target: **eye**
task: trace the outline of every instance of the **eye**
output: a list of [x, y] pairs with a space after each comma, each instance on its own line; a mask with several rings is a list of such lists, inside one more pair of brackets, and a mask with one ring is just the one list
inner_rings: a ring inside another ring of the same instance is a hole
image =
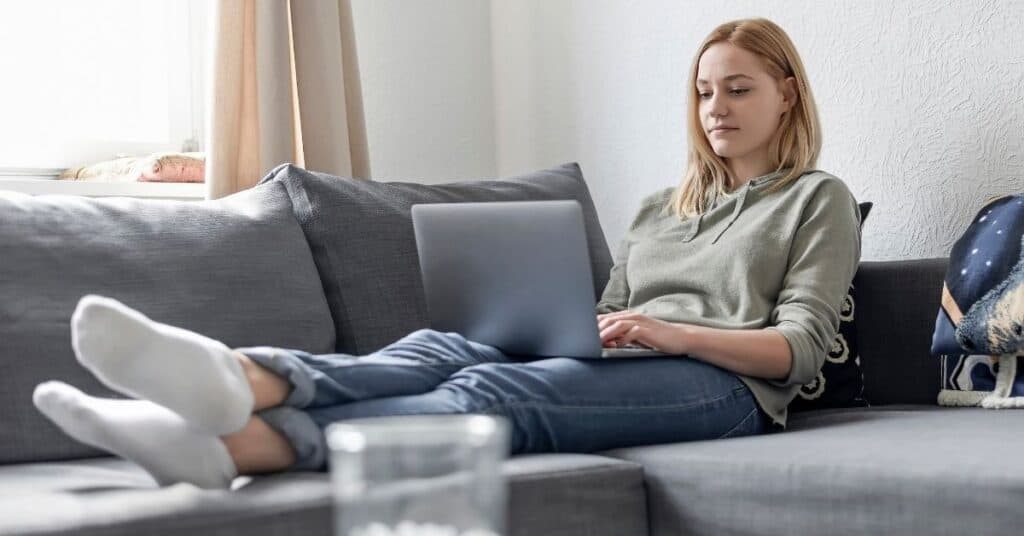
[[734, 95], [741, 95], [750, 91], [749, 90], [748, 88], [735, 88], [729, 91]]
[[698, 94], [699, 98], [704, 99], [710, 98], [711, 94], [712, 93], [706, 92], [698, 92]]

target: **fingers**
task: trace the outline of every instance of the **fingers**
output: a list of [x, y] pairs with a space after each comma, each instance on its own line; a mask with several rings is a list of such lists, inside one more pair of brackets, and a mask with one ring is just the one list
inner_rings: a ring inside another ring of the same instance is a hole
[[622, 311], [614, 311], [616, 312], [598, 314], [597, 317], [600, 318], [608, 318], [621, 316], [625, 315], [638, 314], [631, 310], [624, 310]]
[[642, 326], [635, 321], [627, 320], [613, 320], [610, 325], [600, 330], [601, 339], [603, 343], [610, 340], [616, 340], [621, 344], [627, 343], [634, 339], [637, 335]]
[[598, 315], [597, 315], [599, 330], [608, 326], [613, 322], [617, 320], [630, 319], [639, 319], [644, 317], [640, 314], [633, 311], [625, 310], [627, 311], [622, 311]]
[[597, 315], [599, 332], [601, 336], [602, 345], [621, 346], [638, 341], [644, 334], [646, 316], [631, 310], [625, 310]]

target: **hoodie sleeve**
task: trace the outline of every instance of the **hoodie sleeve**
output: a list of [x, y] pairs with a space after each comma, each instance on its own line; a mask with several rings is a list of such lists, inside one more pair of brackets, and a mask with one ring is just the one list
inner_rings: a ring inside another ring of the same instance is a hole
[[630, 245], [630, 238], [628, 232], [626, 237], [622, 239], [620, 244], [610, 272], [609, 280], [596, 307], [596, 313], [601, 314], [624, 310], [627, 308], [630, 291], [626, 276], [627, 263]]
[[800, 221], [791, 242], [787, 271], [775, 307], [770, 316], [770, 326], [764, 328], [779, 331], [789, 344], [792, 356], [791, 368], [785, 380], [767, 380], [773, 384], [781, 386], [803, 385], [813, 380], [824, 363], [839, 328], [839, 311], [859, 264], [861, 252], [860, 214], [856, 199], [841, 180], [833, 178], [823, 181], [817, 186], [803, 210]]

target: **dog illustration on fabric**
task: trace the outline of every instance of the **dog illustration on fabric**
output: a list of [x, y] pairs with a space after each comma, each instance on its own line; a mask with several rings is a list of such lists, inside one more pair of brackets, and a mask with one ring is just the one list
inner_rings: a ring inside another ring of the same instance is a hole
[[[964, 316], [956, 332], [957, 339], [962, 347], [976, 349], [990, 355], [1019, 354], [1024, 352], [1024, 258], [1021, 258], [1010, 274], [1008, 278], [973, 305]], [[1024, 251], [1024, 237], [1020, 248]]]
[[939, 405], [976, 406], [991, 408], [1024, 407], [1024, 367], [1019, 366], [1019, 359], [1024, 358], [1024, 194], [991, 198], [977, 214], [971, 224], [953, 247], [943, 287], [942, 301], [932, 341], [932, 353], [941, 359], [942, 385], [938, 400]]

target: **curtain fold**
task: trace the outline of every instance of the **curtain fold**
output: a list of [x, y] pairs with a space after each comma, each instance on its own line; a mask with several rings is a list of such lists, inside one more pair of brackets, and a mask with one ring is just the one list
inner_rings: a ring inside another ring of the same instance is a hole
[[295, 1], [285, 0], [217, 0], [213, 5], [210, 87], [207, 93], [206, 199], [215, 199], [249, 188], [274, 166], [286, 162], [335, 175], [370, 179], [370, 169], [350, 0]]

